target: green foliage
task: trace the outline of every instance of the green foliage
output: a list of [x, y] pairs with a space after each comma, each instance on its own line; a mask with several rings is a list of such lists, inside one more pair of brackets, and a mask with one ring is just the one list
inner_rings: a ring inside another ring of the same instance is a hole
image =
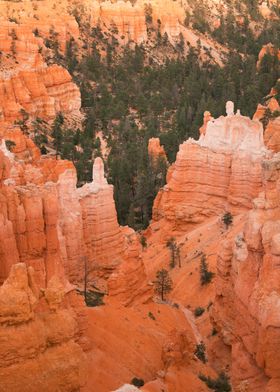
[[147, 247], [147, 240], [145, 236], [143, 235], [141, 235], [140, 240], [141, 246], [142, 244], [142, 249], [146, 249]]
[[5, 140], [5, 143], [8, 150], [12, 152], [14, 147], [16, 146], [16, 143], [13, 141], [9, 140]]
[[63, 141], [63, 131], [64, 117], [62, 113], [60, 112], [57, 114], [52, 126], [51, 135], [53, 138], [53, 144], [55, 148], [57, 157], [61, 150]]
[[170, 250], [170, 267], [173, 268], [175, 267], [178, 262], [178, 265], [181, 269], [181, 263], [180, 248], [178, 244], [176, 242], [174, 237], [172, 237], [167, 241], [166, 245]]
[[200, 317], [205, 311], [205, 309], [201, 307], [197, 307], [196, 309], [195, 307], [194, 313], [195, 317]]
[[170, 258], [171, 256], [170, 263], [170, 267], [173, 268], [176, 266], [176, 262], [177, 246], [175, 239], [172, 237], [167, 241], [166, 245], [170, 250]]
[[39, 37], [40, 35], [38, 28], [35, 28], [33, 31], [33, 33], [35, 37]]
[[152, 320], [156, 320], [156, 319], [152, 312], [149, 311], [148, 313], [148, 317], [152, 319]]
[[201, 285], [205, 285], [211, 282], [214, 276], [214, 273], [208, 270], [208, 266], [206, 261], [206, 257], [204, 253], [201, 258], [200, 265], [200, 281]]
[[173, 284], [171, 279], [169, 275], [167, 270], [163, 269], [160, 269], [156, 274], [156, 279], [154, 283], [155, 284], [154, 289], [155, 287], [155, 292], [161, 296], [162, 301], [164, 301], [165, 297], [165, 294], [169, 293], [172, 289]]
[[56, 62], [60, 63], [63, 58], [62, 54], [60, 52], [59, 37], [59, 33], [56, 32], [53, 26], [49, 31], [49, 36], [44, 41], [45, 46], [53, 51], [54, 59]]
[[196, 348], [194, 353], [198, 359], [204, 363], [208, 362], [207, 361], [206, 353], [206, 349], [205, 344], [201, 341], [200, 343], [196, 345]]
[[134, 377], [131, 381], [131, 384], [137, 387], [142, 387], [144, 384], [144, 380], [139, 378]]
[[218, 332], [216, 328], [214, 326], [211, 333], [211, 336], [213, 336], [217, 335]]
[[29, 129], [28, 125], [29, 115], [24, 109], [20, 109], [20, 111], [21, 119], [16, 121], [15, 120], [15, 125], [19, 126], [19, 127], [23, 133], [24, 134], [28, 136], [29, 134]]
[[208, 25], [206, 14], [206, 9], [202, 2], [198, 2], [196, 7], [194, 9], [192, 17], [191, 16], [192, 24], [193, 28], [197, 30], [203, 34], [210, 30], [209, 23]]
[[145, 4], [145, 20], [147, 25], [148, 25], [152, 24], [153, 20], [152, 15], [152, 8], [151, 4]]
[[216, 379], [212, 379], [211, 377], [200, 374], [199, 377], [207, 386], [208, 388], [213, 390], [216, 392], [229, 392], [232, 390], [231, 387], [229, 380], [229, 377], [223, 372], [222, 371]]
[[103, 299], [104, 295], [105, 294], [97, 291], [87, 290], [86, 295], [84, 295], [84, 291], [78, 291], [79, 294], [84, 296], [85, 298], [85, 300], [86, 306], [91, 307], [101, 306], [104, 305]]
[[[242, 114], [251, 116], [255, 111], [257, 104], [276, 82], [279, 75], [279, 66], [273, 57], [266, 56], [262, 59], [260, 69], [256, 69], [257, 56], [262, 45], [270, 41], [276, 45], [279, 40], [279, 24], [267, 20], [267, 26], [260, 35], [253, 34], [247, 17], [241, 25], [230, 14], [221, 20], [221, 26], [216, 30], [207, 24], [207, 9], [203, 1], [195, 0], [196, 6], [193, 14], [187, 14], [185, 23], [213, 36], [222, 43], [228, 45], [229, 51], [223, 67], [210, 61], [201, 61], [201, 48], [189, 48], [186, 57], [184, 54], [188, 44], [181, 36], [173, 49], [166, 34], [161, 35], [161, 21], [152, 21], [152, 8], [147, 5], [145, 12], [147, 27], [149, 33], [153, 30], [154, 44], [156, 48], [173, 51], [173, 55], [159, 63], [155, 62], [152, 55], [141, 45], [127, 45], [121, 48], [116, 40], [117, 28], [113, 23], [105, 34], [99, 25], [91, 29], [86, 18], [86, 10], [81, 6], [76, 6], [72, 11], [83, 33], [85, 50], [78, 54], [77, 44], [73, 38], [68, 39], [63, 59], [58, 44], [59, 35], [52, 28], [46, 44], [53, 53], [52, 60], [65, 65], [80, 88], [85, 119], [82, 132], [75, 136], [76, 129], [66, 130], [63, 124], [62, 141], [58, 154], [73, 161], [77, 169], [79, 185], [91, 180], [92, 157], [101, 156], [100, 141], [96, 137], [96, 133], [101, 131], [110, 151], [106, 168], [107, 180], [114, 185], [114, 195], [119, 223], [123, 225], [128, 224], [136, 230], [141, 230], [147, 226], [152, 215], [152, 205], [159, 188], [164, 185], [167, 167], [166, 162], [162, 160], [154, 164], [150, 161], [147, 149], [149, 137], [159, 137], [170, 163], [174, 162], [180, 144], [189, 137], [198, 138], [204, 111], [209, 110], [215, 118], [223, 113], [226, 101], [231, 100], [242, 110]], [[253, 12], [253, 5], [248, 3], [248, 9]], [[242, 5], [240, 12], [245, 11]]]
[[40, 149], [43, 154], [47, 151], [45, 146], [48, 144], [48, 140], [47, 136], [48, 130], [48, 126], [47, 122], [42, 119], [37, 117], [32, 121], [31, 126], [31, 131], [33, 134], [33, 139], [35, 143]]
[[231, 225], [233, 221], [233, 217], [231, 213], [229, 212], [227, 212], [223, 215], [222, 220], [222, 221], [226, 227], [227, 230], [230, 225]]

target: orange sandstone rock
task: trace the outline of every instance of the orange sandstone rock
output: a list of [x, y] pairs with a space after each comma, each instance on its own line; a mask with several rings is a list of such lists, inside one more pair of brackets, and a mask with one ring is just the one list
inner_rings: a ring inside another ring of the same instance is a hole
[[228, 208], [237, 213], [249, 209], [252, 205], [252, 199], [262, 190], [262, 180], [261, 165], [265, 156], [270, 156], [264, 145], [262, 124], [241, 115], [233, 113], [233, 105], [229, 103], [227, 107], [228, 116], [208, 121], [205, 135], [201, 135], [199, 142], [190, 139], [181, 145], [175, 162], [169, 170], [167, 178], [167, 185], [159, 192], [154, 203], [153, 220], [163, 220], [174, 228], [181, 228], [201, 222], [208, 217], [219, 214]]
[[77, 327], [73, 314], [70, 309], [57, 308], [52, 310], [46, 306], [39, 310], [38, 304], [44, 302], [44, 297], [39, 298], [38, 292], [32, 282], [32, 268], [27, 269], [25, 264], [21, 263], [13, 265], [9, 277], [0, 288], [0, 373], [1, 381], [0, 390], [13, 392], [24, 391], [46, 391], [54, 390], [59, 386], [60, 391], [70, 391], [79, 389], [85, 379], [85, 355], [80, 347], [74, 340], [75, 331]]
[[167, 160], [165, 151], [163, 146], [160, 145], [160, 141], [159, 138], [150, 138], [149, 140], [148, 147], [148, 151], [149, 155], [151, 158], [157, 160], [155, 159], [161, 158], [165, 160]]
[[254, 200], [253, 208], [249, 213], [242, 233], [234, 238], [230, 238], [222, 244], [221, 250], [218, 258], [217, 295], [215, 301], [213, 316], [226, 343], [232, 347], [232, 372], [233, 386], [237, 390], [244, 388], [248, 391], [277, 391], [279, 384], [279, 356], [277, 348], [280, 335], [278, 307], [280, 295], [279, 290], [279, 274], [277, 266], [279, 262], [279, 221], [280, 213], [278, 197], [279, 167], [279, 158], [276, 154], [272, 159], [263, 161], [264, 191]]
[[204, 113], [203, 124], [200, 128], [199, 130], [200, 134], [201, 135], [205, 135], [206, 131], [206, 128], [209, 121], [213, 119], [213, 117], [212, 117], [210, 112], [209, 111], [205, 111]]
[[271, 150], [275, 152], [279, 152], [280, 150], [280, 117], [277, 118], [270, 121], [269, 122], [264, 134], [264, 140], [267, 147]]
[[0, 74], [0, 112], [1, 114], [0, 121], [11, 124], [16, 120], [21, 120], [21, 115], [20, 110], [24, 110], [30, 114], [33, 118], [38, 117], [46, 119], [53, 119], [58, 111], [68, 114], [77, 115], [79, 111], [81, 103], [80, 93], [78, 87], [73, 83], [70, 75], [67, 70], [57, 65], [53, 65], [49, 67], [36, 68], [29, 71], [21, 71], [7, 79], [1, 80]]

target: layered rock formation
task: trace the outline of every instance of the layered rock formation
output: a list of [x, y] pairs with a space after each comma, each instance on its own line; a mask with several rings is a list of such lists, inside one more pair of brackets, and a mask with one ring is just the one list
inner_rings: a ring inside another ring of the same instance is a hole
[[0, 123], [2, 126], [6, 123], [11, 124], [16, 120], [21, 120], [21, 110], [25, 110], [33, 118], [37, 117], [45, 119], [53, 119], [58, 112], [62, 112], [66, 114], [78, 115], [81, 104], [80, 93], [78, 87], [73, 83], [70, 75], [67, 70], [57, 65], [51, 65], [53, 66], [34, 69], [27, 71], [19, 71], [17, 74], [5, 79], [0, 80]]
[[69, 16], [66, 4], [56, 7], [54, 2], [51, 9], [49, 2], [39, 3], [24, 3], [24, 10], [22, 4], [14, 3], [12, 9], [7, 2], [0, 2], [0, 48], [1, 56], [0, 79], [0, 137], [7, 137], [6, 132], [14, 130], [14, 122], [22, 119], [22, 110], [30, 115], [30, 121], [36, 117], [51, 121], [58, 112], [62, 112], [67, 116], [79, 119], [81, 102], [79, 89], [73, 82], [71, 77], [67, 70], [57, 65], [48, 65], [52, 57], [47, 40], [55, 45], [54, 40], [57, 40], [58, 50], [64, 52], [67, 40], [71, 37], [78, 39], [79, 35], [79, 28], [74, 16]]
[[[131, 298], [128, 289], [123, 292], [122, 283], [130, 281], [129, 287], [134, 289], [137, 296], [137, 286], [142, 286], [146, 279], [143, 265], [141, 261], [139, 240], [133, 230], [126, 228], [121, 228], [118, 223], [113, 196], [113, 186], [108, 184], [104, 174], [104, 166], [101, 158], [97, 158], [93, 166], [93, 182], [76, 189], [76, 171], [70, 162], [46, 158], [39, 158], [32, 164], [28, 164], [15, 160], [14, 155], [7, 150], [3, 141], [0, 154], [2, 164], [1, 191], [2, 202], [1, 207], [1, 238], [6, 239], [0, 247], [3, 262], [0, 267], [0, 282], [7, 278], [11, 266], [19, 261], [33, 267], [35, 271], [35, 279], [43, 288], [54, 275], [64, 277], [64, 270], [70, 282], [83, 282], [86, 276], [90, 284], [103, 290], [107, 290], [107, 280], [114, 271], [115, 280], [111, 284], [111, 292], [116, 294], [120, 291], [123, 300]], [[123, 278], [119, 280], [117, 270], [118, 265]]]
[[201, 222], [207, 217], [218, 215], [228, 209], [235, 213], [245, 211], [252, 206], [252, 199], [262, 190], [262, 176], [261, 165], [264, 157], [271, 155], [264, 145], [262, 124], [241, 115], [239, 111], [234, 115], [233, 103], [227, 103], [227, 117], [222, 116], [207, 123], [206, 134], [201, 136], [198, 142], [190, 139], [181, 145], [175, 162], [169, 170], [167, 177], [167, 184], [159, 193], [154, 203], [153, 220], [162, 220], [176, 228], [188, 226]]
[[[131, 228], [121, 228], [118, 224], [113, 198], [113, 187], [108, 184], [104, 176], [104, 167], [101, 159], [97, 158], [93, 166], [93, 182], [79, 189], [76, 188], [76, 173], [72, 163], [48, 158], [39, 158], [31, 164], [15, 159], [14, 155], [7, 150], [3, 140], [0, 151], [0, 190], [1, 198], [0, 221], [1, 255], [0, 274], [0, 338], [1, 343], [0, 358], [1, 391], [37, 390], [38, 385], [42, 391], [56, 390], [69, 391], [78, 390], [87, 378], [80, 363], [86, 363], [81, 347], [88, 349], [90, 345], [84, 334], [86, 323], [83, 306], [68, 279], [72, 282], [83, 284], [86, 275], [89, 289], [105, 291], [125, 305], [148, 300], [151, 296], [150, 288], [146, 284], [146, 276], [140, 254], [139, 238]], [[16, 338], [6, 340], [5, 336], [16, 334]]]
[[254, 119], [260, 120], [265, 124], [264, 141], [267, 147], [271, 150], [275, 152], [280, 152], [280, 107], [279, 103], [277, 99], [277, 90], [274, 88], [272, 88], [263, 105], [259, 104], [256, 111], [254, 115]]
[[165, 151], [163, 146], [161, 146], [159, 138], [150, 138], [148, 144], [148, 153], [151, 158], [156, 161], [158, 158], [162, 159], [166, 161], [167, 159]]
[[279, 311], [280, 296], [279, 287], [279, 199], [279, 157], [277, 153], [272, 159], [263, 161], [264, 191], [253, 201], [253, 209], [249, 212], [243, 232], [234, 238], [228, 237], [222, 245], [218, 259], [218, 269], [217, 292], [213, 315], [215, 321], [226, 344], [232, 345], [232, 376], [235, 390], [277, 392], [280, 386], [279, 371], [279, 358], [278, 347], [280, 336]]
[[203, 120], [203, 124], [200, 128], [199, 130], [200, 134], [201, 135], [205, 135], [208, 122], [212, 120], [214, 118], [210, 115], [212, 114], [208, 111], [205, 111], [204, 114]]
[[0, 371], [1, 383], [0, 392], [37, 391], [43, 391], [58, 390], [68, 392], [80, 389], [80, 386], [84, 384], [86, 378], [85, 355], [80, 347], [75, 341], [75, 336], [78, 328], [75, 319], [75, 315], [71, 309], [66, 307], [63, 303], [66, 292], [64, 287], [57, 277], [50, 280], [46, 289], [40, 292], [34, 280], [34, 272], [31, 267], [27, 268], [24, 263], [12, 265], [9, 277], [0, 288]]
[[279, 152], [280, 150], [280, 117], [276, 117], [278, 118], [272, 119], [270, 120], [267, 126], [265, 131], [264, 138], [265, 143], [269, 149], [275, 152]]

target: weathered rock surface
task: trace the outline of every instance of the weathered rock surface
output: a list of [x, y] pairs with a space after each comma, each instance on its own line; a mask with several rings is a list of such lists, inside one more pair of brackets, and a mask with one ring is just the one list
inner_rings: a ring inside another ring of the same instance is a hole
[[227, 104], [227, 116], [207, 122], [206, 133], [197, 141], [190, 139], [181, 145], [175, 162], [171, 167], [167, 176], [167, 184], [159, 193], [154, 203], [153, 220], [163, 220], [168, 224], [178, 228], [201, 222], [207, 217], [217, 215], [228, 209], [235, 213], [248, 210], [252, 205], [252, 199], [262, 190], [262, 181], [261, 164], [263, 160], [269, 153], [264, 146], [262, 124], [243, 116], [238, 112], [234, 115], [232, 102]]
[[[56, 65], [52, 66], [32, 69], [27, 71], [19, 71], [16, 75], [12, 75], [10, 78], [2, 79], [0, 73], [0, 122], [2, 137], [5, 136], [8, 140], [13, 140], [13, 130], [8, 133], [8, 130], [15, 121], [22, 119], [21, 110], [25, 111], [33, 118], [37, 117], [48, 120], [53, 119], [58, 112], [74, 116], [78, 116], [81, 103], [80, 93], [78, 87], [74, 84], [70, 75], [67, 70], [60, 66]], [[16, 145], [16, 149], [20, 149], [15, 139]]]
[[197, 375], [199, 371], [208, 372], [209, 368], [196, 359], [193, 353], [195, 349], [195, 340], [193, 332], [182, 311], [168, 305], [161, 305], [153, 303], [146, 305], [131, 307], [122, 307], [117, 302], [98, 308], [88, 309], [89, 323], [88, 333], [96, 349], [88, 354], [90, 368], [88, 381], [84, 391], [90, 391], [98, 385], [98, 392], [125, 390], [131, 386], [123, 387], [125, 383], [130, 384], [133, 377], [142, 378], [146, 385], [140, 389], [146, 391], [169, 391], [180, 392], [184, 384], [189, 385], [191, 390], [199, 392], [206, 392], [207, 388], [204, 383], [200, 381]]
[[263, 161], [264, 190], [254, 201], [253, 209], [249, 212], [244, 230], [236, 237], [229, 237], [222, 245], [218, 259], [217, 294], [214, 307], [213, 317], [225, 342], [232, 347], [232, 379], [236, 390], [257, 391], [265, 391], [276, 392], [279, 388], [279, 354], [277, 349], [280, 336], [279, 311], [280, 296], [279, 285], [279, 218], [280, 214], [279, 205], [279, 157], [277, 153], [272, 159]]
[[150, 138], [149, 140], [148, 147], [148, 151], [149, 155], [152, 159], [153, 160], [162, 159], [166, 161], [167, 159], [166, 154], [164, 148], [160, 143], [160, 142], [159, 138]]
[[140, 257], [140, 247], [139, 240], [134, 231], [128, 228], [121, 228], [118, 223], [113, 196], [113, 186], [108, 184], [104, 174], [104, 166], [101, 158], [97, 158], [93, 166], [93, 183], [85, 184], [82, 188], [76, 189], [76, 172], [71, 162], [45, 158], [39, 158], [32, 164], [26, 164], [15, 159], [2, 142], [0, 154], [2, 161], [1, 202], [1, 238], [6, 241], [1, 241], [0, 252], [3, 261], [0, 267], [0, 283], [7, 278], [11, 265], [20, 261], [34, 268], [36, 282], [43, 288], [53, 276], [66, 277], [73, 283], [83, 283], [86, 274], [88, 283], [106, 292], [108, 278], [114, 272], [110, 285], [110, 293], [128, 303], [150, 290], [144, 289], [146, 278], [143, 264]]
[[205, 111], [204, 113], [203, 124], [200, 128], [199, 130], [200, 134], [201, 135], [205, 135], [208, 122], [214, 119], [212, 118], [214, 117], [212, 117], [210, 112], [209, 111]]
[[265, 131], [264, 136], [264, 140], [267, 147], [271, 150], [275, 152], [279, 152], [280, 150], [280, 117], [277, 117], [276, 119], [270, 120]]
[[0, 392], [37, 391], [43, 391], [58, 390], [68, 392], [79, 389], [85, 382], [85, 355], [80, 347], [75, 341], [77, 326], [73, 311], [69, 308], [65, 308], [62, 304], [65, 294], [59, 281], [49, 283], [44, 293], [39, 291], [33, 279], [33, 271], [31, 267], [27, 268], [23, 262], [12, 266], [9, 277], [0, 288], [0, 373], [1, 381]]

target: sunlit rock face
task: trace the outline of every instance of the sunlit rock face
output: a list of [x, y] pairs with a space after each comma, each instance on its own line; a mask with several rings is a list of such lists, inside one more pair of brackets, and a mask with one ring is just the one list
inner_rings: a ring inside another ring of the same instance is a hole
[[[64, 280], [67, 278], [71, 283], [82, 284], [86, 275], [88, 280], [101, 289], [107, 291], [107, 281], [114, 272], [110, 285], [110, 294], [118, 296], [126, 303], [133, 298], [149, 290], [142, 289], [146, 278], [143, 264], [140, 257], [140, 246], [138, 237], [132, 229], [119, 227], [113, 196], [113, 186], [108, 184], [104, 174], [104, 165], [101, 158], [96, 158], [93, 167], [93, 181], [78, 189], [76, 187], [77, 178], [73, 164], [67, 161], [39, 157], [36, 161], [29, 163], [20, 162], [7, 150], [4, 140], [0, 147], [1, 173], [0, 235], [2, 239], [0, 247], [1, 262], [0, 267], [0, 283], [6, 279], [13, 264], [23, 262], [34, 268], [35, 280], [40, 287], [44, 287], [53, 276], [57, 276]], [[123, 286], [130, 281], [126, 290]]]
[[242, 116], [238, 110], [235, 115], [233, 103], [228, 102], [226, 107], [227, 115], [207, 121], [205, 134], [201, 133], [199, 141], [189, 139], [181, 145], [175, 162], [168, 171], [167, 184], [159, 193], [154, 203], [153, 220], [163, 220], [177, 228], [191, 224], [202, 222], [205, 218], [219, 214], [228, 209], [235, 213], [245, 211], [252, 206], [252, 199], [262, 190], [262, 180], [261, 165], [264, 158], [270, 155], [264, 144], [262, 124], [258, 121], [254, 121], [247, 117]]
[[124, 238], [121, 232], [121, 229], [117, 221], [117, 216], [113, 196], [113, 186], [108, 184], [104, 174], [104, 166], [101, 158], [96, 158], [93, 167], [93, 179], [92, 183], [85, 184], [83, 187], [77, 190], [82, 213], [83, 233], [86, 248], [85, 255], [87, 264], [90, 271], [95, 270], [95, 275], [102, 277], [108, 277], [117, 265], [121, 262], [124, 249]]
[[245, 386], [247, 391], [264, 391], [275, 392], [279, 390], [280, 383], [279, 372], [279, 354], [278, 349], [280, 337], [280, 328], [279, 309], [280, 303], [279, 272], [280, 250], [279, 246], [280, 216], [279, 193], [279, 153], [269, 159], [263, 161], [263, 190], [253, 202], [253, 207], [249, 212], [243, 231], [235, 238], [228, 237], [221, 245], [217, 261], [217, 291], [213, 313], [213, 318], [225, 343], [232, 346], [232, 379], [234, 388], [241, 391]]
[[22, 70], [5, 78], [1, 78], [1, 71], [0, 74], [0, 123], [2, 130], [2, 134], [14, 121], [22, 119], [21, 110], [25, 111], [33, 118], [37, 117], [45, 119], [53, 119], [58, 112], [62, 112], [65, 114], [78, 115], [81, 104], [80, 92], [77, 86], [73, 83], [70, 75], [67, 70], [60, 66], [56, 65], [45, 67], [35, 67], [27, 71]]
[[150, 137], [148, 144], [148, 153], [151, 160], [153, 164], [156, 164], [159, 159], [164, 161], [167, 162], [167, 159], [166, 154], [164, 148], [160, 143], [160, 139], [158, 138], [153, 138], [155, 137], [151, 138]]
[[44, 292], [40, 291], [40, 286], [37, 286], [34, 280], [34, 271], [32, 267], [27, 268], [26, 264], [20, 263], [12, 266], [9, 276], [0, 289], [0, 371], [1, 383], [0, 390], [13, 392], [24, 391], [45, 391], [56, 390], [58, 385], [60, 391], [66, 392], [77, 390], [84, 384], [86, 377], [85, 361], [86, 357], [80, 346], [75, 341], [78, 327], [73, 310], [65, 305], [65, 300], [68, 295], [62, 282], [56, 277], [50, 280]]

